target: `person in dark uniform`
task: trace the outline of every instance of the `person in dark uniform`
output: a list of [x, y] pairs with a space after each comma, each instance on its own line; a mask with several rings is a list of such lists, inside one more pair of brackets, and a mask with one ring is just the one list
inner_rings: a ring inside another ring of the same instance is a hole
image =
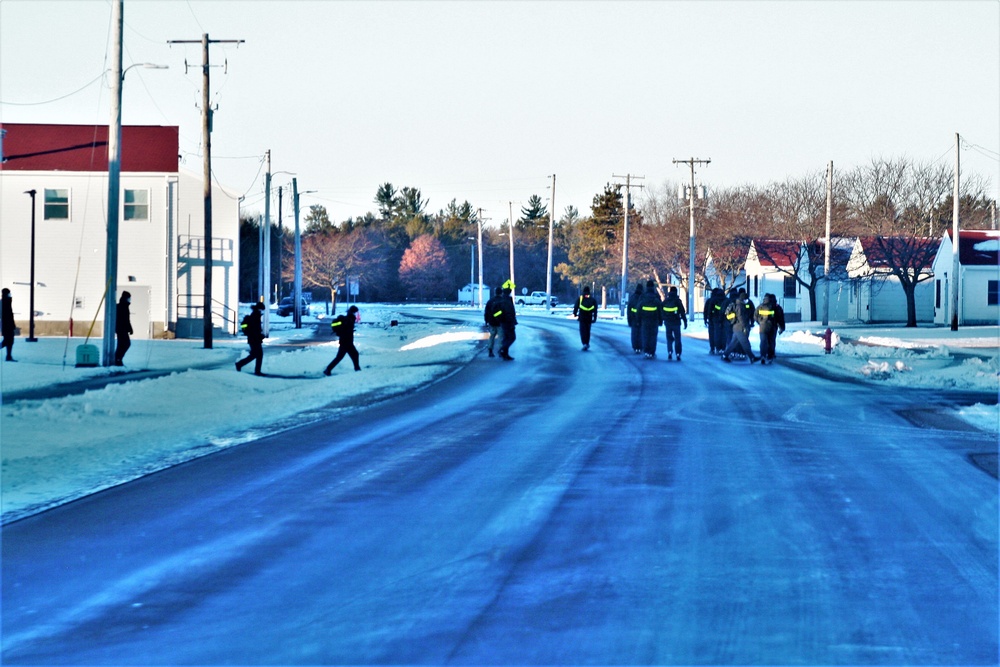
[[511, 361], [515, 359], [509, 355], [509, 351], [516, 338], [515, 328], [517, 324], [515, 306], [511, 295], [514, 288], [514, 283], [510, 280], [506, 280], [502, 287], [502, 296], [499, 309], [500, 313], [499, 319], [503, 332], [503, 340], [499, 352], [499, 356], [504, 360]]
[[773, 363], [775, 356], [776, 335], [785, 331], [784, 313], [782, 307], [777, 304], [775, 294], [767, 293], [756, 310], [756, 320], [759, 326], [761, 364]]
[[350, 356], [354, 366], [354, 371], [360, 371], [359, 353], [354, 343], [355, 326], [358, 320], [357, 314], [359, 310], [357, 306], [353, 305], [348, 308], [347, 313], [334, 319], [331, 323], [332, 330], [339, 337], [339, 348], [337, 354], [323, 372], [325, 376], [330, 376], [333, 370], [345, 356]]
[[484, 308], [484, 320], [489, 330], [489, 357], [495, 357], [494, 350], [494, 342], [500, 349], [503, 345], [503, 331], [499, 321], [500, 305], [500, 300], [503, 296], [502, 291], [502, 286], [498, 286]]
[[677, 361], [681, 360], [682, 345], [681, 338], [681, 324], [685, 330], [688, 325], [685, 308], [678, 294], [677, 286], [670, 286], [661, 308], [665, 332], [668, 355], [668, 360], [672, 360], [675, 353]]
[[635, 290], [628, 300], [626, 314], [627, 322], [630, 328], [631, 336], [631, 341], [633, 352], [637, 354], [642, 352], [642, 345], [641, 330], [638, 315], [638, 302], [643, 293], [643, 286], [641, 282], [636, 285]]
[[722, 307], [722, 303], [724, 299], [724, 293], [721, 288], [716, 287], [712, 289], [711, 294], [705, 305], [703, 315], [703, 320], [708, 333], [710, 348], [710, 354], [721, 353], [725, 346], [722, 340], [723, 333], [722, 328], [723, 311]]
[[123, 358], [131, 345], [130, 340], [133, 330], [130, 321], [130, 314], [129, 307], [131, 294], [127, 291], [123, 291], [116, 309], [116, 323], [115, 327], [117, 339], [117, 345], [115, 353], [115, 366], [123, 366]]
[[662, 304], [653, 281], [649, 280], [646, 285], [645, 291], [637, 303], [637, 309], [642, 337], [642, 349], [646, 359], [654, 359], [657, 345], [658, 329], [661, 323], [661, 308]]
[[753, 354], [748, 336], [751, 326], [743, 298], [746, 292], [742, 289], [727, 307], [726, 312], [727, 319], [732, 322], [732, 339], [725, 349], [722, 360], [728, 363], [732, 361], [731, 355], [738, 351], [746, 355], [752, 365], [760, 359]]
[[12, 308], [12, 298], [9, 288], [2, 288], [2, 307], [0, 307], [0, 331], [2, 331], [2, 343], [0, 343], [0, 348], [6, 348], [6, 361], [15, 361], [12, 356], [12, 349], [14, 342], [16, 328]]
[[578, 318], [580, 335], [583, 351], [589, 350], [592, 323], [596, 322], [598, 313], [596, 300], [591, 296], [589, 286], [585, 286], [580, 297], [574, 305], [573, 315]]
[[248, 356], [236, 362], [235, 367], [238, 372], [251, 361], [255, 361], [255, 367], [254, 374], [260, 376], [263, 357], [263, 340], [262, 313], [265, 307], [262, 302], [258, 302], [253, 305], [250, 313], [244, 317], [241, 323], [241, 332], [246, 336], [248, 345], [250, 349]]
[[738, 297], [738, 290], [735, 288], [731, 288], [722, 299], [720, 304], [722, 316], [721, 317], [721, 333], [722, 337], [720, 342], [721, 346], [719, 350], [723, 355], [732, 340], [732, 329], [735, 318], [735, 314], [730, 312], [729, 305]]

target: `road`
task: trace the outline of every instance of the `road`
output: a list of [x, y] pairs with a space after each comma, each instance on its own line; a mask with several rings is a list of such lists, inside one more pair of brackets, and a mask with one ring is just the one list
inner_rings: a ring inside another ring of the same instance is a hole
[[996, 664], [998, 656], [998, 513], [996, 480], [968, 462], [968, 453], [997, 450], [992, 435], [916, 426], [906, 415], [932, 408], [933, 395], [833, 382], [778, 365], [722, 364], [701, 341], [687, 340], [683, 363], [633, 356], [622, 328], [596, 325], [590, 352], [581, 352], [573, 322], [521, 315], [513, 363], [481, 357], [433, 388], [188, 463], [5, 527], [2, 546], [3, 664], [919, 664]]

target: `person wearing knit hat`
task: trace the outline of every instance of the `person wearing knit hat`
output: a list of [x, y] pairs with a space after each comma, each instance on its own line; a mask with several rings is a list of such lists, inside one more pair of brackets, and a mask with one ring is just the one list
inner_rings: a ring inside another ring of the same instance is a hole
[[589, 350], [589, 346], [592, 325], [597, 319], [597, 301], [591, 296], [589, 287], [585, 286], [582, 291], [582, 294], [574, 305], [573, 315], [578, 318], [580, 335], [583, 351]]
[[640, 323], [643, 353], [646, 359], [654, 359], [656, 353], [658, 330], [662, 320], [661, 309], [662, 304], [654, 282], [650, 279], [646, 284], [645, 290], [637, 303], [638, 318]]

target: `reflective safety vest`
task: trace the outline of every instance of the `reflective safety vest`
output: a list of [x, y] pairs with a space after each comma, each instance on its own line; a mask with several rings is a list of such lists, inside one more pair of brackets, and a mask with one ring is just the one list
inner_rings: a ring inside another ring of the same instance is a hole
[[497, 310], [493, 315], [494, 319], [499, 319], [503, 313], [503, 310]]
[[675, 313], [678, 311], [678, 307], [666, 307], [665, 306], [664, 311], [670, 313]]
[[585, 311], [589, 311], [587, 312], [594, 310], [596, 306], [587, 307], [583, 306], [583, 296], [581, 296], [579, 302], [579, 306], [578, 304], [579, 309]]
[[641, 310], [649, 312], [654, 312], [658, 310], [658, 307], [654, 306], [643, 306]]
[[770, 316], [774, 314], [773, 310], [762, 309], [758, 308], [757, 313], [766, 317]]

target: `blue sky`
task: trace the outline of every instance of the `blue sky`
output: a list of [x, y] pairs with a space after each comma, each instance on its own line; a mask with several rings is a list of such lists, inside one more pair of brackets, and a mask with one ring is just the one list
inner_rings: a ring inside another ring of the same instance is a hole
[[[245, 44], [212, 46], [213, 151], [216, 179], [242, 196], [248, 209], [263, 210], [263, 154], [271, 150], [273, 172], [295, 172], [305, 204], [323, 203], [337, 222], [373, 210], [375, 190], [383, 182], [420, 188], [433, 211], [466, 199], [498, 223], [536, 194], [548, 199], [551, 173], [557, 174], [556, 210], [571, 204], [587, 214], [593, 196], [616, 174], [635, 174], [652, 190], [688, 177], [672, 159], [711, 158], [697, 176], [708, 188], [775, 181], [824, 170], [828, 161], [845, 170], [881, 156], [954, 163], [954, 133], [963, 136], [963, 171], [988, 177], [996, 197], [1000, 176], [1000, 4], [991, 0], [739, 2], [422, 2], [126, 0], [125, 65], [146, 62], [169, 65], [170, 70], [131, 69], [125, 78], [123, 108], [124, 123], [180, 126], [183, 167], [200, 174], [200, 45], [167, 45], [169, 39], [244, 39]], [[110, 1], [0, 0], [0, 122], [108, 123], [109, 117]], [[290, 183], [289, 174], [275, 174], [274, 185]]]

